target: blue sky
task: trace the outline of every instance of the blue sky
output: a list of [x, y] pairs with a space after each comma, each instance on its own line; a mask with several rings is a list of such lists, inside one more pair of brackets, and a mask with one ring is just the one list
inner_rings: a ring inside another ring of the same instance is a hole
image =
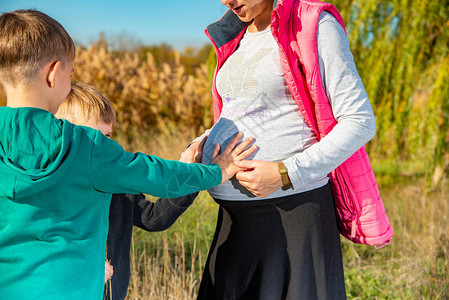
[[75, 41], [86, 45], [99, 39], [100, 32], [104, 32], [108, 40], [116, 39], [120, 36], [125, 38], [131, 44], [135, 42], [147, 45], [159, 44], [163, 42], [181, 50], [188, 46], [200, 47], [209, 42], [204, 33], [204, 28], [209, 24], [219, 19], [226, 12], [226, 7], [218, 0], [183, 1], [179, 0], [47, 0], [0, 0], [0, 13], [18, 9], [31, 8], [39, 10], [58, 20], [66, 29]]

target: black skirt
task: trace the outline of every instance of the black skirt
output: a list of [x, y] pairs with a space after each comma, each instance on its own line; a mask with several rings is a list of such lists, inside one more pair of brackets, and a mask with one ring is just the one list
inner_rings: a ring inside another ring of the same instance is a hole
[[322, 188], [281, 198], [255, 201], [234, 201], [214, 200], [220, 205], [216, 230], [206, 264], [199, 290], [198, 299], [202, 300], [223, 299], [229, 300], [244, 299], [256, 300], [299, 299], [346, 299], [340, 240], [337, 226], [331, 186], [328, 184]]

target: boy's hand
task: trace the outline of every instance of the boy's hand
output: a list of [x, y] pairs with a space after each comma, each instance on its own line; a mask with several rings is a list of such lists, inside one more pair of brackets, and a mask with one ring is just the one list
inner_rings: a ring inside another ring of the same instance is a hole
[[195, 157], [195, 163], [202, 163], [203, 152], [204, 146], [207, 140], [208, 136], [207, 134], [201, 141], [198, 147], [198, 149], [197, 153]]
[[105, 279], [104, 283], [105, 283], [109, 280], [108, 279], [112, 277], [113, 273], [113, 266], [107, 261], [105, 261]]
[[[202, 163], [203, 149], [208, 137], [208, 135], [206, 135], [201, 141], [200, 143], [196, 142], [190, 145], [188, 149], [187, 149], [182, 153], [180, 158], [179, 160], [180, 162], [189, 163]], [[193, 147], [190, 152], [187, 150], [191, 147]]]
[[254, 145], [245, 150], [254, 140], [252, 137], [248, 138], [241, 143], [237, 147], [236, 145], [243, 135], [242, 133], [237, 133], [222, 153], [223, 154], [219, 154], [221, 145], [217, 144], [213, 151], [212, 158], [212, 163], [216, 163], [221, 167], [222, 171], [222, 184], [231, 178], [239, 171], [245, 169], [236, 166], [233, 162], [243, 160], [255, 151], [258, 147]]
[[192, 142], [185, 151], [181, 153], [181, 157], [180, 157], [179, 161], [183, 162], [188, 163], [196, 162], [195, 158], [197, 157], [200, 142]]

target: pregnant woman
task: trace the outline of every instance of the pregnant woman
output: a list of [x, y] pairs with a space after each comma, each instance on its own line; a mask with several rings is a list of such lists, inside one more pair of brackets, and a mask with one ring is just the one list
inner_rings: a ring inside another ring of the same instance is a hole
[[[214, 146], [219, 143], [223, 149], [236, 132], [243, 132], [245, 136], [253, 136], [259, 148], [250, 161], [237, 165], [247, 170], [237, 173], [235, 178], [208, 191], [219, 205], [217, 225], [199, 291], [198, 299], [346, 299], [340, 240], [332, 191], [328, 174], [351, 156], [375, 135], [376, 126], [372, 108], [354, 62], [340, 15], [332, 5], [314, 0], [221, 0], [230, 10], [217, 22], [210, 25], [206, 31], [216, 49], [217, 63], [213, 84], [215, 124], [209, 131], [203, 154], [203, 163], [209, 163]], [[317, 118], [307, 115], [306, 102], [308, 96], [330, 108], [332, 120], [336, 120], [336, 126], [324, 137], [320, 136], [315, 127], [325, 127], [327, 120], [314, 124]], [[195, 140], [182, 155], [194, 156], [203, 135]]]

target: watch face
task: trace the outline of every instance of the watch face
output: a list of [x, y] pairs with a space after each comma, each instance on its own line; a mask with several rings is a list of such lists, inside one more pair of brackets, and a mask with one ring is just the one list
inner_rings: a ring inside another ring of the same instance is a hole
[[280, 174], [287, 173], [287, 170], [285, 166], [282, 162], [279, 162], [278, 165]]

